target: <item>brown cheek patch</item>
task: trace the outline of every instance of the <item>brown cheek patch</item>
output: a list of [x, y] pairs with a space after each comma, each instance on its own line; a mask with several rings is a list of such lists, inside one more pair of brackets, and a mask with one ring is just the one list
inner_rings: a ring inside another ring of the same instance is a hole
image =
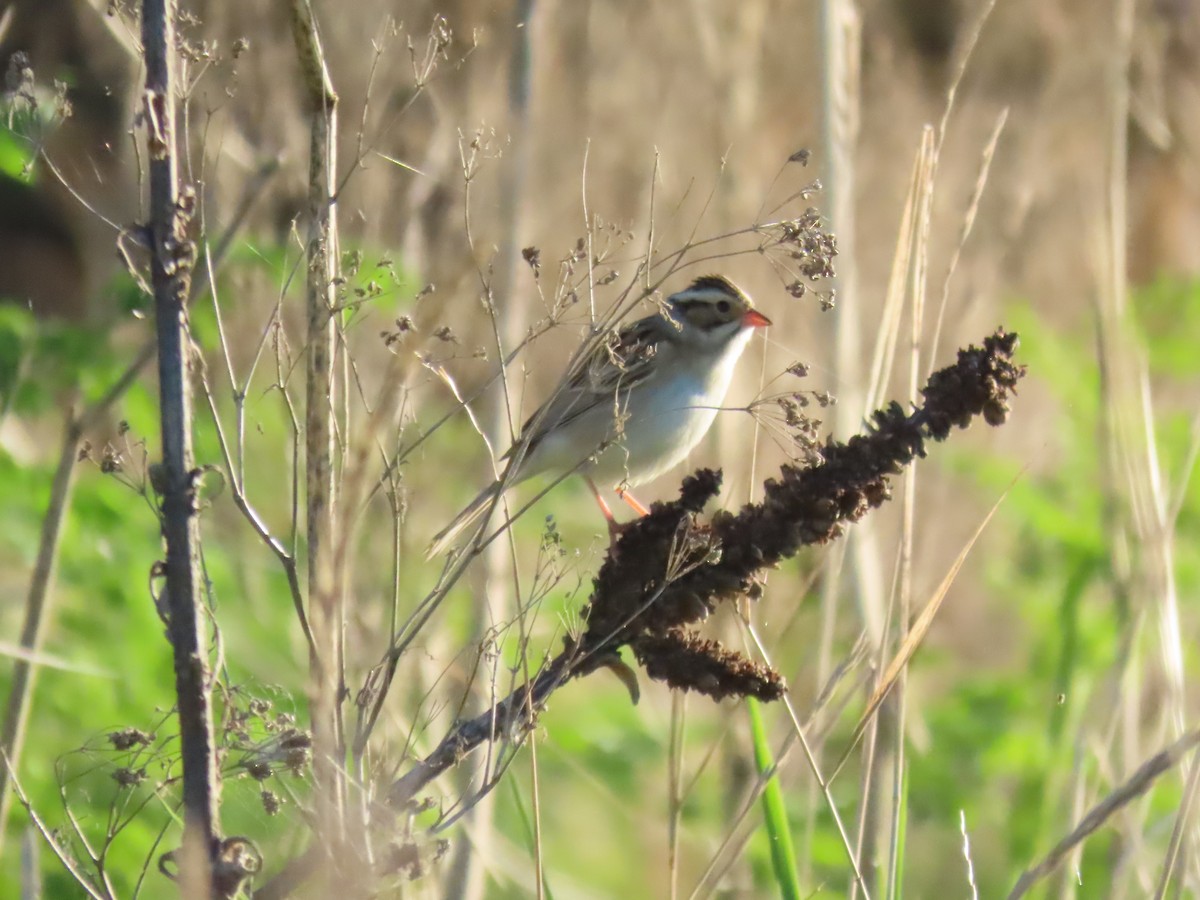
[[704, 304], [691, 307], [686, 312], [686, 317], [693, 326], [703, 329], [707, 329], [727, 321], [731, 318], [728, 314], [723, 315], [712, 305]]

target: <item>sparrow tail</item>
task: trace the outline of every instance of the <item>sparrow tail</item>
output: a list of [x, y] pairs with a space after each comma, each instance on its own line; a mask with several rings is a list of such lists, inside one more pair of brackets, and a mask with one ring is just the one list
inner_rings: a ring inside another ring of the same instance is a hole
[[441, 531], [433, 538], [426, 551], [426, 559], [431, 559], [444, 553], [451, 547], [462, 533], [490, 510], [501, 485], [500, 482], [496, 482], [486, 488]]

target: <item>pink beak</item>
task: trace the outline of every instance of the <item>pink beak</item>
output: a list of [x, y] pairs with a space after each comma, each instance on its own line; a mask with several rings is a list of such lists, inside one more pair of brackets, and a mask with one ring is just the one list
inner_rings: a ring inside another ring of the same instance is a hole
[[749, 309], [743, 316], [742, 323], [744, 327], [764, 327], [772, 325], [772, 321], [756, 309]]

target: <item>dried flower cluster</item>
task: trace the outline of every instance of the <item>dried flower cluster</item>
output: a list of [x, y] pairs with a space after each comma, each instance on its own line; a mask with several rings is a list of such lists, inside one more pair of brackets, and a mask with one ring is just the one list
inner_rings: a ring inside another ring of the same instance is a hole
[[825, 230], [820, 213], [817, 209], [809, 207], [799, 218], [781, 223], [781, 243], [789, 246], [791, 256], [795, 260], [802, 275], [811, 280], [829, 279], [835, 275], [833, 261], [838, 254], [835, 235]]

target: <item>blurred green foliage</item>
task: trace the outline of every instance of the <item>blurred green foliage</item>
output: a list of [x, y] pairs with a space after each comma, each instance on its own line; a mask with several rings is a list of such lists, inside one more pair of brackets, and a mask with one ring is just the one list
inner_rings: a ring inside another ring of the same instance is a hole
[[14, 70], [11, 62], [3, 91], [0, 95], [0, 177], [8, 177], [31, 185], [35, 181], [37, 173], [37, 160], [41, 143], [69, 114], [65, 82], [55, 81], [52, 90], [34, 83], [31, 70]]
[[33, 165], [33, 158], [28, 143], [10, 128], [0, 125], [0, 176], [7, 177], [27, 182], [32, 181]]
[[[1012, 484], [1025, 461], [982, 457], [948, 445], [938, 453], [956, 477], [974, 482], [986, 498], [1007, 491], [986, 557], [985, 582], [1005, 614], [1020, 623], [1015, 658], [1002, 668], [955, 666], [940, 684], [938, 697], [918, 710], [932, 738], [927, 752], [911, 754], [910, 813], [949, 835], [961, 809], [971, 832], [979, 896], [1003, 895], [1021, 870], [1039, 859], [1075, 825], [1070, 806], [1070, 782], [1081, 765], [1085, 782], [1102, 795], [1115, 786], [1098, 773], [1084, 734], [1104, 730], [1112, 685], [1138, 618], [1112, 570], [1113, 489], [1106, 483], [1101, 380], [1094, 330], [1061, 331], [1049, 326], [1034, 307], [1014, 306], [1005, 325], [1021, 335], [1020, 360], [1030, 368], [1029, 385], [1048, 392], [1055, 409], [1038, 436], [1030, 469]], [[1134, 294], [1128, 327], [1142, 336], [1154, 388], [1157, 450], [1170, 485], [1181, 483], [1190, 445], [1195, 385], [1200, 365], [1193, 338], [1200, 313], [1200, 285], [1162, 282]], [[1120, 862], [1111, 855], [1111, 835], [1102, 830], [1086, 843], [1078, 878], [1083, 887], [1111, 884]], [[1184, 548], [1200, 540], [1200, 486], [1191, 479], [1176, 524], [1174, 542]], [[1162, 811], [1158, 827], [1168, 829], [1181, 793], [1177, 778], [1165, 777], [1152, 788], [1151, 803]], [[1191, 554], [1179, 553], [1175, 572], [1181, 597], [1200, 589], [1200, 570]], [[963, 885], [961, 870], [950, 867], [940, 885], [948, 890]], [[1017, 427], [1022, 415], [1019, 400], [1011, 423]], [[1125, 765], [1130, 771], [1143, 761], [1131, 758]]]

